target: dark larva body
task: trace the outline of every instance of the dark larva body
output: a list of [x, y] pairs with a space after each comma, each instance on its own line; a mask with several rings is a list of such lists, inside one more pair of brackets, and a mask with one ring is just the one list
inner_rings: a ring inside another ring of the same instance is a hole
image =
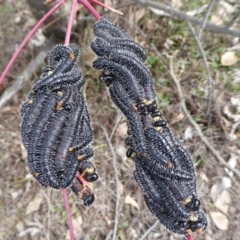
[[113, 52], [120, 54], [126, 54], [126, 53], [135, 59], [140, 59], [143, 63], [146, 59], [146, 53], [140, 45], [130, 40], [114, 38], [104, 38], [98, 37], [96, 38], [95, 38], [91, 45], [92, 50], [99, 56], [103, 56]]
[[136, 103], [143, 102], [144, 98], [144, 94], [143, 89], [137, 82], [135, 78], [131, 72], [126, 68], [105, 58], [97, 58], [93, 63], [94, 68], [101, 70], [108, 71], [109, 71], [119, 79], [117, 80], [122, 82], [121, 83], [124, 87], [124, 88], [128, 89], [128, 94], [131, 99]]
[[139, 82], [141, 86], [143, 86], [144, 91], [146, 100], [150, 101], [154, 101], [155, 99], [155, 92], [153, 86], [153, 80], [150, 74], [143, 63], [139, 61], [134, 59], [126, 53], [123, 55], [122, 53], [121, 55], [113, 52], [108, 55], [109, 59], [112, 61], [117, 63], [128, 68], [134, 75]]
[[196, 188], [196, 179], [193, 164], [191, 159], [187, 152], [173, 135], [157, 106], [156, 96], [151, 75], [143, 63], [146, 59], [146, 53], [143, 48], [130, 39], [128, 35], [119, 28], [105, 19], [101, 19], [94, 27], [94, 31], [97, 36], [91, 46], [93, 50], [99, 57], [93, 64], [96, 69], [103, 70], [99, 79], [108, 86], [112, 100], [120, 109], [126, 117], [129, 137], [125, 142], [129, 147], [127, 151], [127, 156], [133, 158], [136, 168], [134, 174], [135, 178], [143, 193], [145, 202], [152, 213], [171, 231], [183, 235], [190, 234], [194, 231], [202, 231], [206, 229], [207, 223], [206, 218], [203, 213], [199, 210], [200, 202], [197, 195]]
[[157, 187], [151, 179], [150, 176], [145, 173], [138, 161], [135, 162], [136, 168], [134, 175], [135, 179], [139, 184], [144, 194], [144, 198], [148, 200], [148, 205], [153, 214], [158, 217], [161, 222], [167, 227], [171, 230], [177, 233], [184, 234], [183, 229], [178, 229], [174, 223], [176, 223], [179, 221], [187, 221], [190, 216], [182, 204], [177, 201], [167, 187], [159, 181]]
[[[27, 146], [28, 154], [27, 163], [30, 171], [33, 175], [35, 177], [39, 178], [38, 176], [41, 171], [40, 168], [40, 162], [39, 157], [40, 153], [36, 152], [36, 148], [37, 144], [39, 141], [40, 136], [46, 127], [50, 120], [55, 110], [55, 108], [57, 101], [55, 95], [49, 95], [46, 102], [48, 103], [46, 106], [41, 108], [41, 112], [39, 116], [31, 127], [29, 127], [30, 131], [26, 133], [29, 135], [28, 140], [29, 144]], [[22, 136], [24, 136], [25, 132], [25, 131], [22, 126]], [[45, 183], [41, 185], [46, 185]]]
[[[76, 45], [72, 44], [68, 46], [57, 45], [49, 55], [49, 66], [45, 67], [41, 76], [34, 84], [32, 93], [30, 93], [28, 100], [22, 106], [21, 114], [23, 118], [22, 127], [22, 138], [28, 153], [28, 158], [27, 162], [29, 169], [32, 174], [41, 185], [58, 189], [67, 187], [71, 185], [78, 172], [80, 164], [82, 160], [89, 160], [93, 155], [93, 151], [90, 145], [92, 138], [92, 133], [90, 125], [90, 120], [87, 111], [85, 101], [81, 92], [84, 81], [81, 71], [77, 65], [77, 61], [79, 57], [79, 50]], [[76, 150], [72, 150], [75, 146], [79, 146]], [[92, 195], [89, 191], [89, 196]]]
[[[29, 143], [29, 136], [28, 136], [32, 129], [31, 129], [33, 125], [38, 118], [42, 110], [43, 105], [47, 98], [48, 98], [48, 94], [44, 93], [41, 93], [37, 94], [31, 94], [31, 96], [22, 106], [22, 111], [21, 115], [23, 119], [23, 122], [21, 128], [22, 137], [24, 146], [25, 146], [26, 148]], [[55, 99], [55, 95], [53, 98]]]
[[133, 111], [133, 104], [132, 102], [127, 100], [126, 92], [125, 91], [122, 86], [120, 82], [116, 81], [113, 82], [113, 87], [110, 87], [109, 91], [112, 99], [115, 104], [117, 105], [127, 118], [127, 122], [131, 130], [131, 133], [133, 137], [133, 146], [130, 146], [139, 154], [144, 154], [146, 151], [145, 138], [141, 121], [141, 119], [136, 112]]
[[95, 24], [93, 29], [94, 29], [95, 32], [101, 30], [103, 30], [105, 32], [109, 32], [112, 36], [117, 37], [118, 37], [126, 39], [131, 39], [129, 35], [124, 31], [120, 28], [114, 24], [106, 18], [102, 18], [101, 21], [99, 21]]

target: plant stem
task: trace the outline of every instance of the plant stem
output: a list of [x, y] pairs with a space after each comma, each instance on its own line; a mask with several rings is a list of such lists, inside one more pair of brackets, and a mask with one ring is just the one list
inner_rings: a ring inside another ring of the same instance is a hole
[[76, 12], [76, 8], [77, 6], [78, 0], [73, 0], [72, 6], [69, 18], [67, 30], [66, 34], [65, 39], [64, 45], [69, 45], [70, 41], [70, 38], [73, 24], [74, 18]]
[[194, 240], [193, 235], [191, 234], [187, 234], [189, 235], [186, 235], [187, 240]]
[[88, 1], [89, 0], [78, 0], [78, 3], [82, 4], [83, 6], [87, 8], [90, 13], [97, 19], [95, 20], [100, 20], [101, 18], [100, 14], [96, 11]]
[[18, 56], [29, 40], [32, 36], [38, 29], [48, 18], [49, 17], [67, 0], [62, 0], [54, 6], [49, 12], [44, 15], [28, 34], [20, 45], [17, 50], [14, 54], [6, 67], [3, 72], [0, 78], [0, 85], [1, 85], [5, 77], [9, 71], [14, 62]]
[[67, 216], [67, 221], [69, 229], [70, 239], [73, 240], [75, 239], [74, 234], [72, 221], [72, 217], [71, 215], [69, 203], [67, 191], [66, 189], [63, 189], [62, 192], [63, 195], [65, 208]]

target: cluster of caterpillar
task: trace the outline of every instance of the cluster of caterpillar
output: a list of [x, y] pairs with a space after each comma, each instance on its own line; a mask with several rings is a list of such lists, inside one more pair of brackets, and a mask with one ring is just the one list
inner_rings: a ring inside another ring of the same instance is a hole
[[136, 43], [120, 28], [107, 19], [103, 18], [95, 24], [93, 29], [96, 36], [91, 45], [93, 51], [97, 54], [98, 58], [93, 63], [93, 67], [101, 71], [99, 79], [108, 86], [111, 98], [114, 103], [125, 115], [128, 127], [128, 137], [125, 142], [129, 147], [127, 153], [127, 157], [131, 157], [135, 163], [135, 167], [134, 176], [143, 193], [145, 201], [149, 209], [159, 220], [164, 225], [170, 230], [175, 233], [182, 234], [190, 234], [195, 231], [201, 232], [205, 230], [207, 226], [207, 221], [205, 215], [200, 209], [200, 202], [196, 190], [196, 179], [192, 160], [187, 152], [173, 135], [157, 106], [156, 95], [153, 85], [153, 81], [152, 77], [144, 63], [147, 57], [146, 53], [142, 47]]
[[29, 93], [28, 98], [23, 104], [21, 108], [21, 115], [22, 119], [21, 130], [22, 141], [27, 151], [27, 165], [32, 175], [42, 186], [60, 189], [70, 187], [74, 193], [83, 200], [84, 205], [89, 206], [94, 200], [94, 196], [91, 192], [91, 182], [98, 180], [98, 175], [93, 165], [89, 160], [93, 157], [94, 153], [91, 144], [93, 136], [90, 124], [90, 120], [86, 104], [82, 92], [84, 81], [81, 71], [78, 65], [78, 61], [80, 54], [79, 46], [71, 44], [67, 46], [58, 45], [53, 48], [48, 57], [48, 65], [42, 69], [42, 73], [39, 78], [35, 80], [32, 91]]

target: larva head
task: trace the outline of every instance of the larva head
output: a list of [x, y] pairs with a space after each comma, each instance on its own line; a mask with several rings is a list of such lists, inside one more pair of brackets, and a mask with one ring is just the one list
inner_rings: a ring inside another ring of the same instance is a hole
[[89, 182], [94, 182], [98, 180], [98, 174], [96, 173], [90, 173], [86, 174], [85, 180]]
[[74, 54], [72, 50], [66, 46], [60, 45], [58, 45], [53, 48], [48, 57], [48, 63], [50, 66], [54, 66], [58, 64], [61, 60], [66, 59], [74, 59]]
[[192, 197], [194, 198], [191, 198], [190, 202], [185, 205], [186, 207], [187, 208], [191, 210], [192, 211], [198, 211], [200, 206], [200, 204], [201, 204], [199, 199]]
[[89, 206], [94, 202], [95, 198], [93, 194], [84, 194], [82, 198], [84, 205], [85, 206], [89, 207], [87, 206]]

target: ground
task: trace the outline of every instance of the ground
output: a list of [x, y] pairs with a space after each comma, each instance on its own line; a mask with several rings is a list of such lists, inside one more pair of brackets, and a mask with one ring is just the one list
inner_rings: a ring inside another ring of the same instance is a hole
[[[179, 92], [173, 80], [173, 72], [180, 83], [188, 111], [210, 143], [225, 161], [232, 165], [235, 169], [240, 170], [240, 77], [238, 57], [239, 47], [238, 38], [224, 34], [216, 34], [204, 30], [200, 39], [209, 66], [213, 84], [213, 90], [209, 97], [209, 82], [203, 59], [195, 39], [185, 22], [168, 17], [137, 5], [123, 7], [124, 18], [111, 14], [105, 14], [119, 24], [138, 42], [145, 47], [148, 53], [147, 64], [154, 77], [159, 106], [174, 134], [189, 152], [193, 160], [196, 170], [198, 193], [209, 223], [208, 229], [203, 233], [194, 235], [195, 239], [205, 240], [216, 239], [240, 240], [240, 191], [239, 176], [228, 171], [203, 142], [182, 109]], [[126, 148], [124, 142], [126, 135], [126, 125], [121, 113], [116, 110], [110, 100], [107, 90], [98, 80], [98, 73], [90, 66], [94, 57], [89, 45], [94, 36], [91, 30], [93, 22], [89, 21], [80, 32], [75, 33], [76, 42], [81, 48], [80, 64], [86, 80], [84, 91], [92, 121], [94, 136], [93, 146], [95, 151], [94, 163], [101, 178], [94, 185], [95, 203], [87, 209], [70, 191], [69, 198], [75, 231], [76, 239], [86, 240], [111, 239], [116, 218], [118, 222], [117, 240], [140, 239], [149, 228], [156, 222], [156, 218], [150, 213], [143, 200], [142, 194], [133, 177], [134, 163], [125, 157]], [[21, 119], [19, 113], [20, 107], [31, 88], [33, 79], [39, 75], [40, 67], [35, 74], [13, 98], [1, 109], [0, 120], [0, 240], [27, 239], [54, 239], [62, 240], [69, 239], [67, 231], [66, 218], [61, 191], [42, 188], [29, 173], [25, 163], [26, 152], [21, 142], [20, 129]], [[24, 1], [15, 1], [0, 2], [0, 47], [0, 72], [2, 72], [14, 51], [26, 34], [34, 24], [34, 20]], [[18, 58], [0, 89], [1, 96], [14, 82], [41, 48], [30, 44]], [[237, 11], [237, 4], [222, 1], [214, 5], [208, 20], [215, 24], [227, 24]], [[166, 239], [186, 239], [171, 233], [158, 223], [148, 236], [147, 240]], [[171, 1], [183, 12], [199, 9], [208, 1], [186, 1]], [[205, 16], [206, 10], [195, 16], [201, 18]], [[232, 26], [237, 30], [240, 26], [239, 20]], [[119, 208], [115, 211], [116, 199], [119, 199]], [[106, 141], [114, 130], [112, 141]], [[173, 70], [169, 67], [172, 60]]]

